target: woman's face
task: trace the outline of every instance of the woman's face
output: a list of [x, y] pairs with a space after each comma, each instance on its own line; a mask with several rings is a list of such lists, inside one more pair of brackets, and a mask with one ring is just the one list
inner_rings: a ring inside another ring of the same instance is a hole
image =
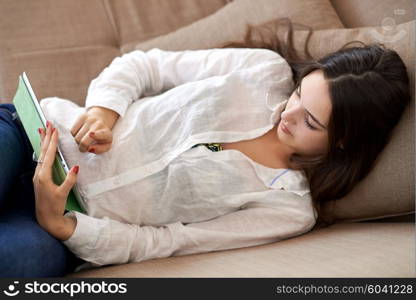
[[[288, 101], [286, 108], [281, 115], [281, 120], [277, 127], [277, 131], [278, 139], [289, 149], [288, 151], [292, 153], [296, 152], [300, 155], [311, 156], [319, 155], [325, 153], [328, 145], [328, 131], [327, 129], [332, 107], [327, 83], [324, 78], [322, 71], [318, 69], [310, 73], [304, 77], [296, 91], [294, 91]], [[290, 133], [284, 131], [286, 126]]]

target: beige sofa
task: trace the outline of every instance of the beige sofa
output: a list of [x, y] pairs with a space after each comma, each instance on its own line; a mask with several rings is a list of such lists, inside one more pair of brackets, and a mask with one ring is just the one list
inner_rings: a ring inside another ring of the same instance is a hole
[[[332, 213], [337, 223], [327, 228], [314, 230], [302, 236], [262, 246], [152, 260], [143, 262], [97, 268], [68, 274], [67, 277], [415, 277], [414, 190], [414, 96], [415, 8], [412, 0], [391, 1], [385, 0], [233, 0], [117, 0], [54, 0], [20, 1], [0, 0], [1, 17], [0, 22], [0, 102], [11, 102], [17, 85], [17, 77], [23, 70], [27, 72], [39, 99], [51, 96], [67, 98], [83, 106], [89, 82], [115, 57], [134, 49], [146, 50], [155, 47], [173, 50], [210, 48], [218, 46], [227, 41], [241, 39], [246, 23], [259, 24], [278, 17], [289, 17], [295, 22], [310, 26], [315, 30], [310, 41], [310, 52], [316, 58], [338, 48], [346, 42], [358, 39], [367, 42], [383, 42], [397, 51], [405, 60], [412, 83], [412, 101], [395, 131], [393, 139], [379, 157], [375, 169], [349, 195], [335, 202]], [[301, 49], [306, 32], [304, 27], [298, 26], [295, 41], [296, 48]]]

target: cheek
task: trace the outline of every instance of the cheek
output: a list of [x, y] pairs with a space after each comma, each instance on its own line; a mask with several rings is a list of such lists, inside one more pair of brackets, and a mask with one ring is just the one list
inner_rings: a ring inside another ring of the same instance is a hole
[[304, 136], [304, 142], [302, 143], [305, 150], [311, 154], [319, 154], [326, 150], [327, 144], [327, 140], [321, 136], [319, 136], [310, 134]]
[[300, 127], [294, 129], [293, 136], [291, 136], [291, 141], [294, 147], [300, 150], [300, 152], [311, 153], [319, 153], [325, 150], [327, 145], [327, 140], [323, 137], [312, 132], [307, 128]]

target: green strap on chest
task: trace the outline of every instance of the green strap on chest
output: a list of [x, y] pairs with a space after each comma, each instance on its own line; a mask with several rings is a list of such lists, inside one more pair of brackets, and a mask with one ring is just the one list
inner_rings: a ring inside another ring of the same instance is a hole
[[197, 144], [190, 148], [193, 148], [201, 145], [205, 146], [210, 150], [214, 152], [222, 151], [223, 149], [221, 145], [222, 144], [216, 143], [199, 143], [201, 144]]

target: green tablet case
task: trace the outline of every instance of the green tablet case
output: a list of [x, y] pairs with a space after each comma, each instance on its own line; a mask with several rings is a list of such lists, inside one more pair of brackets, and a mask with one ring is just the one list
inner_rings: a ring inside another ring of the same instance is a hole
[[[45, 128], [46, 121], [40, 106], [32, 89], [25, 73], [19, 76], [19, 82], [17, 90], [13, 100], [13, 103], [16, 109], [19, 118], [29, 139], [34, 151], [35, 158], [38, 159], [40, 152], [40, 146], [41, 140], [38, 132], [38, 128]], [[60, 185], [65, 180], [67, 172], [69, 171], [65, 161], [60, 152], [58, 151], [53, 165], [52, 172], [53, 180], [55, 184]], [[85, 212], [77, 199], [81, 197], [77, 191], [73, 188], [69, 194], [66, 205], [66, 210], [73, 211]]]

